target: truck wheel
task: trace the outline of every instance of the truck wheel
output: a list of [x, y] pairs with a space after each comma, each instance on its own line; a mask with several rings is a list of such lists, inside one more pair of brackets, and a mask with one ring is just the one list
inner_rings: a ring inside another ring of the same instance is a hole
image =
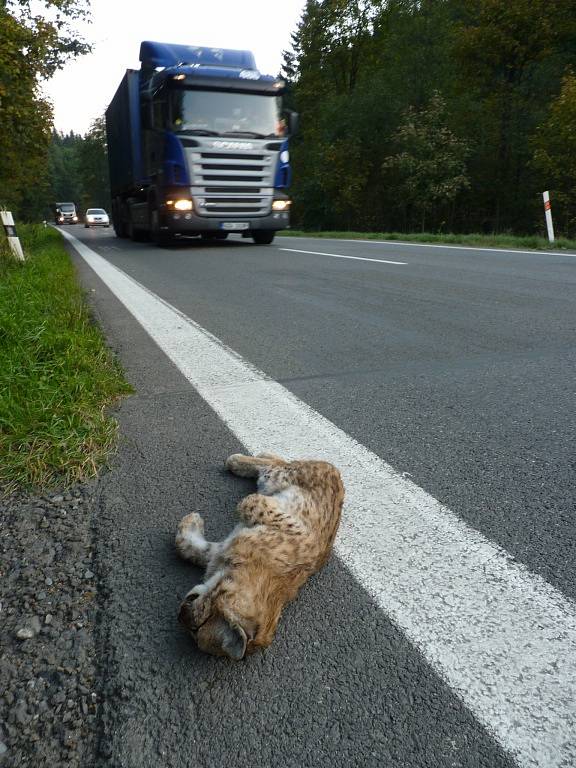
[[159, 214], [157, 209], [152, 209], [149, 216], [151, 237], [153, 242], [160, 247], [165, 247], [169, 245], [173, 242], [173, 237], [172, 233], [162, 230], [159, 223]]
[[157, 233], [153, 234], [153, 241], [157, 246], [162, 247], [166, 247], [172, 245], [174, 241], [174, 238], [171, 232], [158, 231]]
[[130, 215], [128, 223], [128, 235], [131, 240], [135, 242], [145, 242], [148, 238], [148, 233], [144, 230], [139, 229], [135, 228], [132, 219]]
[[123, 222], [115, 220], [113, 224], [114, 231], [117, 237], [125, 239], [129, 236], [126, 231], [126, 227], [125, 227]]
[[263, 245], [271, 244], [273, 242], [275, 235], [275, 231], [263, 230], [258, 231], [254, 231], [252, 235], [253, 239], [256, 244]]
[[122, 238], [127, 238], [128, 234], [123, 216], [122, 203], [119, 199], [115, 199], [112, 204], [112, 220], [114, 231], [117, 237]]

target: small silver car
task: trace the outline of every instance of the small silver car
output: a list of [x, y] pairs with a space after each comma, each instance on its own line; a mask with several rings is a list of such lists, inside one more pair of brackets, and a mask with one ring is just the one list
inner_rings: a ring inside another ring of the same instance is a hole
[[101, 226], [110, 227], [110, 222], [109, 217], [105, 210], [100, 208], [91, 208], [86, 211], [84, 228], [88, 228], [92, 226]]

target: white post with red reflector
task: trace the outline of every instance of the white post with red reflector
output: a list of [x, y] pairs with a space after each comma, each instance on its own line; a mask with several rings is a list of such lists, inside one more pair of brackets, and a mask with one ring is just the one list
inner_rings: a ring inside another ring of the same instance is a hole
[[4, 210], [0, 210], [0, 218], [11, 250], [17, 260], [24, 261], [25, 259], [20, 241], [17, 235], [13, 217], [11, 212]]
[[546, 221], [549, 241], [553, 243], [555, 238], [554, 233], [553, 223], [551, 210], [551, 206], [549, 192], [545, 191], [543, 194]]

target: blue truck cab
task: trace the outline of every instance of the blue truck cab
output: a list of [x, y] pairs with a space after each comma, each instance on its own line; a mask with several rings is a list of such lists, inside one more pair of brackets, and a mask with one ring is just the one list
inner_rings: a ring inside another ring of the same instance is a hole
[[106, 124], [111, 187], [113, 224], [117, 236], [138, 240], [150, 237], [159, 244], [167, 242], [177, 235], [199, 235], [205, 238], [224, 239], [231, 232], [237, 232], [261, 244], [271, 243], [276, 231], [289, 227], [290, 201], [288, 193], [291, 175], [288, 142], [296, 127], [297, 115], [282, 109], [285, 81], [259, 73], [251, 52], [147, 42], [140, 43], [141, 70], [127, 70], [106, 113]]

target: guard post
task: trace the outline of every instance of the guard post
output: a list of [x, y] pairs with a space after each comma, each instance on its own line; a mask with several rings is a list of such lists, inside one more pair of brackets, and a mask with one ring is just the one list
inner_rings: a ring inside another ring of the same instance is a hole
[[0, 210], [0, 216], [10, 248], [15, 257], [20, 261], [25, 261], [23, 250], [18, 236], [17, 235], [13, 217], [11, 212], [4, 210]]
[[554, 234], [554, 230], [552, 217], [551, 206], [549, 191], [545, 191], [543, 194], [546, 221], [548, 234], [548, 238], [550, 243], [554, 243], [555, 238]]

